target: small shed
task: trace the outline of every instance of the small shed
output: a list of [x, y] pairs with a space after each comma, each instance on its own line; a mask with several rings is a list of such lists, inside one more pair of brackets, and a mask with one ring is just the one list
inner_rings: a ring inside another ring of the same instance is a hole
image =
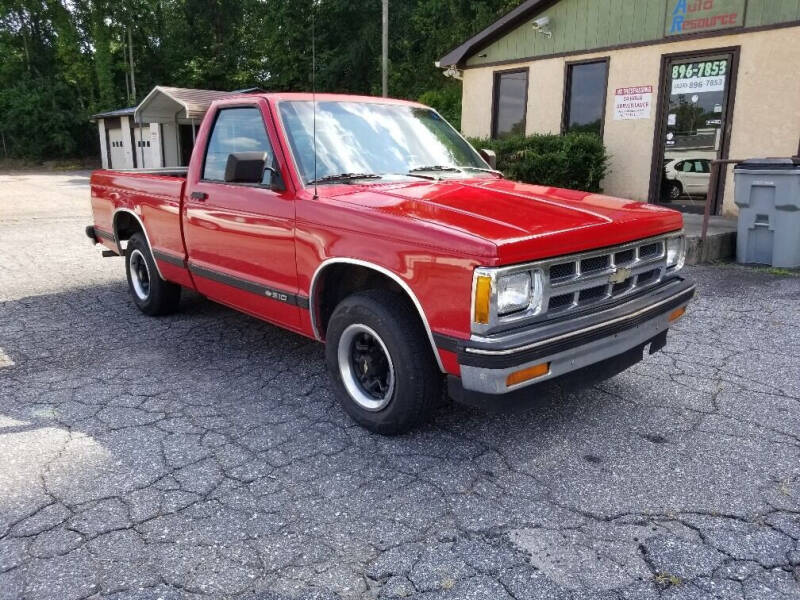
[[[237, 92], [235, 92], [156, 86], [134, 110], [134, 123], [148, 124], [151, 148], [156, 146], [161, 148], [160, 164], [151, 164], [152, 167], [160, 167], [187, 166], [191, 155], [198, 126], [212, 102]], [[152, 159], [154, 163], [159, 157], [153, 155]]]
[[101, 159], [103, 168], [125, 169], [134, 167], [133, 139], [130, 124], [136, 107], [128, 107], [92, 115], [91, 120], [97, 123], [100, 141]]
[[157, 86], [137, 106], [100, 113], [92, 116], [91, 120], [97, 122], [100, 141], [102, 164], [104, 168], [125, 169], [174, 167], [187, 166], [193, 149], [197, 127], [213, 101], [235, 94], [262, 91], [257, 88], [232, 91], [223, 91]]

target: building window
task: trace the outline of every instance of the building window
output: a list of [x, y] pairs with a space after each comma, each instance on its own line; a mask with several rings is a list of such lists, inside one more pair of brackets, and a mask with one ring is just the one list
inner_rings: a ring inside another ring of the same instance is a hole
[[527, 105], [528, 77], [528, 69], [509, 71], [495, 73], [494, 79], [492, 128], [492, 137], [497, 138], [512, 135], [524, 135]]
[[564, 117], [562, 128], [562, 132], [588, 132], [595, 133], [602, 137], [604, 122], [605, 105], [607, 93], [608, 59], [606, 58], [597, 61], [567, 64], [565, 88]]

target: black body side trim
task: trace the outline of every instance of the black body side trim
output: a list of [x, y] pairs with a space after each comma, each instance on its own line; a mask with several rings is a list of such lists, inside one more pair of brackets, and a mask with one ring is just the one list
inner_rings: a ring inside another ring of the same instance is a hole
[[157, 250], [153, 250], [152, 252], [155, 259], [183, 268], [187, 268], [184, 260], [180, 258], [170, 254]]
[[582, 333], [578, 330], [575, 334], [549, 343], [545, 343], [529, 349], [498, 355], [482, 355], [467, 352], [463, 346], [458, 349], [458, 361], [461, 365], [497, 369], [512, 367], [574, 348], [633, 328], [655, 317], [668, 312], [687, 303], [694, 296], [695, 290], [693, 285], [691, 288], [677, 295], [670, 300], [651, 309], [640, 312], [631, 317], [594, 328]]
[[298, 295], [289, 293], [273, 288], [266, 287], [260, 284], [203, 267], [189, 263], [189, 271], [199, 276], [240, 289], [247, 291], [260, 296], [269, 298], [305, 309], [309, 309], [309, 301], [308, 297]]
[[461, 344], [465, 342], [465, 340], [460, 339], [436, 333], [433, 333], [434, 342], [437, 348], [450, 352], [457, 353]]
[[106, 232], [102, 230], [92, 226], [87, 226], [86, 231], [86, 235], [91, 239], [95, 240], [101, 238], [111, 241], [115, 241], [115, 237], [112, 233]]

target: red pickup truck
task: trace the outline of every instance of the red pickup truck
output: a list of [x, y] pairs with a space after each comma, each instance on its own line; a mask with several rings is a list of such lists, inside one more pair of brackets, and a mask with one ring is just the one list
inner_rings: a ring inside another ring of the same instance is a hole
[[435, 111], [418, 103], [370, 97], [276, 93], [234, 96], [213, 103], [201, 125], [188, 169], [149, 171], [96, 170], [90, 180], [94, 221], [86, 234], [109, 254], [124, 255], [132, 301], [147, 315], [162, 315], [177, 309], [182, 288], [192, 289], [213, 300], [324, 343], [333, 388], [346, 411], [363, 426], [386, 435], [404, 432], [420, 422], [441, 397], [445, 385], [452, 398], [493, 403], [528, 386], [596, 364], [607, 377], [663, 346], [671, 323], [682, 315], [695, 289], [681, 274], [685, 249], [680, 212], [592, 193], [510, 182], [491, 167], [490, 153], [477, 151]]

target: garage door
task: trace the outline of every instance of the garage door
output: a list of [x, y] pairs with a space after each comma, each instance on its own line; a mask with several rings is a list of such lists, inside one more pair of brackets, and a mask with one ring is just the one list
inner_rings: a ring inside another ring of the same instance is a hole
[[109, 156], [110, 162], [109, 167], [113, 169], [122, 169], [129, 167], [126, 165], [125, 154], [123, 145], [122, 128], [108, 129], [109, 149]]
[[151, 143], [150, 130], [149, 126], [140, 127], [139, 125], [133, 128], [134, 146], [136, 153], [136, 163], [138, 168], [145, 168], [155, 166], [151, 154]]

